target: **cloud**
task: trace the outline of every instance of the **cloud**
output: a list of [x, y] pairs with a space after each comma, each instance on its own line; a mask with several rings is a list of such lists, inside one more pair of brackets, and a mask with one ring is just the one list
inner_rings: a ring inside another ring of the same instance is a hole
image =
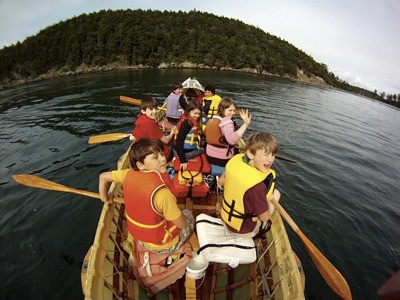
[[240, 20], [281, 38], [310, 55], [317, 61], [325, 64], [336, 75], [352, 84], [372, 90], [376, 87], [380, 91], [392, 93], [400, 93], [400, 77], [397, 70], [400, 65], [400, 56], [398, 52], [400, 45], [398, 30], [400, 26], [400, 2], [396, 0], [350, 0], [323, 1], [315, 0], [287, 0], [283, 1], [265, 0], [231, 0], [227, 6], [225, 2], [206, 0], [200, 1], [128, 0], [111, 1], [105, 0], [90, 1], [80, 0], [63, 1], [57, 0], [0, 0], [0, 47], [22, 40], [53, 24], [80, 14], [93, 12], [102, 9], [148, 9], [189, 11], [193, 9]]

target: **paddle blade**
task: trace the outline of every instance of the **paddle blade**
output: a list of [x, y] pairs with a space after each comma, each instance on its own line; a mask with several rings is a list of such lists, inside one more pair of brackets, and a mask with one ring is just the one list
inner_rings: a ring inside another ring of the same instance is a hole
[[12, 175], [12, 178], [18, 183], [25, 186], [44, 189], [49, 190], [63, 191], [68, 188], [62, 185], [42, 178], [34, 175], [26, 174], [21, 174], [19, 175]]
[[18, 183], [30, 187], [43, 189], [56, 191], [67, 192], [73, 193], [90, 197], [100, 199], [100, 195], [97, 193], [90, 192], [68, 187], [49, 180], [47, 180], [37, 176], [28, 174], [21, 174], [19, 175], [13, 175], [12, 178]]
[[120, 140], [130, 136], [130, 134], [124, 133], [111, 133], [109, 134], [104, 134], [90, 137], [88, 143], [91, 144], [102, 143], [107, 142]]
[[122, 102], [138, 106], [142, 105], [141, 104], [141, 100], [125, 96], [120, 96], [119, 98], [121, 102]]
[[[12, 178], [18, 183], [30, 187], [43, 189], [71, 193], [86, 196], [97, 199], [100, 199], [100, 194], [73, 188], [62, 185], [49, 180], [47, 180], [37, 176], [28, 174], [21, 174], [19, 175], [13, 175]], [[120, 203], [124, 203], [123, 198], [114, 198], [114, 202]]]
[[299, 237], [319, 271], [327, 283], [335, 293], [344, 299], [352, 299], [351, 292], [348, 284], [344, 277], [341, 274], [323, 254], [319, 250], [303, 233], [294, 221], [282, 206], [272, 197], [271, 201], [275, 208]]
[[307, 237], [299, 230], [297, 233], [307, 250], [316, 266], [324, 279], [334, 292], [342, 298], [346, 300], [352, 299], [351, 291], [349, 286], [347, 282], [343, 276]]

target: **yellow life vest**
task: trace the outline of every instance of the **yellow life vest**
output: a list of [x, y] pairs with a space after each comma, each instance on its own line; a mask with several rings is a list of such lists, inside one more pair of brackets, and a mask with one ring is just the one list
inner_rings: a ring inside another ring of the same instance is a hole
[[257, 222], [259, 216], [253, 215], [245, 214], [244, 197], [245, 192], [260, 182], [266, 181], [268, 191], [266, 197], [266, 201], [272, 194], [274, 190], [276, 175], [275, 171], [271, 168], [266, 174], [249, 165], [243, 161], [244, 154], [237, 154], [229, 160], [226, 166], [225, 174], [224, 195], [224, 199], [222, 202], [221, 217], [223, 221], [231, 227], [238, 231], [241, 229], [244, 219], [252, 218], [253, 222]]
[[203, 108], [207, 102], [211, 102], [211, 103], [207, 112], [206, 111], [206, 116], [208, 119], [213, 117], [212, 116], [217, 114], [218, 110], [218, 106], [222, 99], [220, 96], [215, 94], [215, 95], [208, 97], [204, 97], [203, 100]]

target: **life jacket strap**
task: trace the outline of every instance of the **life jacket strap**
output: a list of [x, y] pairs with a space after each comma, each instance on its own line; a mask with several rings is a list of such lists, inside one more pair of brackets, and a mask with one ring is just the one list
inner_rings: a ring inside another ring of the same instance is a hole
[[[231, 209], [229, 211], [224, 208], [224, 206], [223, 204], [222, 209], [229, 215], [228, 219], [230, 222], [232, 217], [233, 217], [241, 219], [247, 219], [255, 217], [256, 215], [252, 213], [253, 214], [243, 214], [234, 210], [235, 202], [235, 200], [232, 201], [232, 205], [228, 205], [230, 204], [224, 199], [223, 200], [224, 204], [229, 208]], [[236, 211], [236, 215], [235, 213]]]
[[220, 248], [225, 247], [233, 247], [241, 249], [252, 249], [256, 247], [257, 246], [246, 246], [235, 244], [206, 244], [198, 249], [197, 254], [200, 254], [200, 252], [207, 248], [212, 247]]

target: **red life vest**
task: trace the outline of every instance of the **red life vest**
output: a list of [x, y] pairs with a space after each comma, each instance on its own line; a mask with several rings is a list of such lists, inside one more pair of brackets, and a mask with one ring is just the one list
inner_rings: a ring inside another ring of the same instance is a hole
[[128, 229], [133, 238], [145, 242], [162, 245], [172, 240], [175, 236], [179, 235], [180, 231], [172, 221], [168, 221], [160, 214], [156, 211], [153, 205], [154, 195], [159, 189], [165, 187], [166, 185], [161, 176], [157, 171], [136, 171], [129, 169], [124, 180], [123, 185], [125, 204], [126, 216], [128, 225]]
[[177, 129], [175, 135], [174, 142], [176, 145], [176, 140], [179, 132], [181, 128], [182, 124], [187, 119], [192, 126], [192, 127], [188, 134], [186, 136], [184, 142], [184, 149], [187, 150], [191, 150], [199, 148], [199, 145], [201, 137], [199, 135], [198, 121], [191, 117], [184, 114], [180, 119], [176, 129]]

